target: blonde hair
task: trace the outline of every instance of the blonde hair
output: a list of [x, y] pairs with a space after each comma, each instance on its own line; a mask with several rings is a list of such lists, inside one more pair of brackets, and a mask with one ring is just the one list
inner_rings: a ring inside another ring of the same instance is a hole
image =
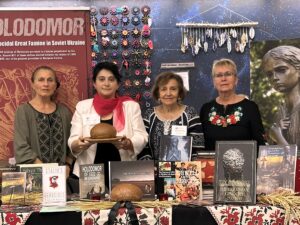
[[235, 76], [237, 75], [237, 67], [234, 61], [230, 59], [224, 58], [222, 58], [218, 60], [214, 60], [212, 68], [212, 74], [210, 74], [214, 77], [215, 74], [214, 74], [216, 67], [223, 66], [230, 66], [232, 69]]

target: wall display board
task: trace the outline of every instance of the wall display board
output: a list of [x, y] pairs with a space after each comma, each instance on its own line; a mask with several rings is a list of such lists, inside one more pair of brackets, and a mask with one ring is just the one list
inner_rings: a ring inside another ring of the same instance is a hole
[[58, 90], [57, 101], [64, 103], [73, 112], [77, 102], [87, 96], [87, 75], [89, 72], [90, 60], [89, 36], [89, 8], [85, 7], [77, 8], [64, 9], [54, 8], [50, 10], [45, 8], [2, 8], [0, 15], [0, 128], [1, 132], [0, 143], [0, 160], [4, 160], [13, 156], [13, 129], [14, 115], [17, 107], [21, 104], [28, 101], [32, 98], [31, 79], [32, 72], [36, 67], [44, 65], [50, 66], [56, 71], [61, 84]]
[[[151, 13], [151, 8], [146, 5], [130, 7], [126, 5], [120, 6], [98, 6], [100, 7], [92, 6], [90, 11], [91, 29], [91, 46], [92, 66], [95, 66], [98, 62], [107, 61], [111, 61], [118, 65], [123, 78], [121, 87], [120, 94], [129, 96], [139, 102], [142, 108], [150, 107], [150, 103], [146, 101], [150, 98], [151, 74], [151, 68], [152, 64], [151, 57], [153, 49], [153, 43], [151, 39], [152, 30], [151, 32], [152, 19], [150, 15]], [[94, 88], [90, 88], [89, 95], [93, 95], [92, 90]]]

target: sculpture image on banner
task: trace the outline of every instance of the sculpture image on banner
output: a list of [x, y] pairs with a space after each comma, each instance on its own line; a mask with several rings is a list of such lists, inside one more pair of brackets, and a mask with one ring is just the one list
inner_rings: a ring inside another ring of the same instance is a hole
[[267, 139], [270, 144], [277, 144], [281, 145], [296, 144], [299, 149], [300, 143], [300, 64], [300, 39], [294, 39], [292, 40], [270, 41], [258, 42], [253, 44], [251, 50], [251, 99], [258, 103], [267, 134]]

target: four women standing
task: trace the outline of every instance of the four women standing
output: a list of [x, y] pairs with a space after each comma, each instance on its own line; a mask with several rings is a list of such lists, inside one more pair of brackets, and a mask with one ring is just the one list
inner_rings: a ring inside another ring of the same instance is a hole
[[[260, 146], [264, 143], [264, 131], [257, 105], [243, 96], [235, 93], [235, 88], [238, 82], [236, 64], [228, 59], [222, 59], [214, 62], [212, 72], [214, 85], [219, 95], [216, 99], [202, 106], [200, 117], [193, 107], [181, 104], [186, 95], [182, 78], [178, 75], [171, 72], [166, 72], [157, 76], [153, 89], [153, 98], [160, 104], [147, 110], [142, 118], [139, 104], [128, 97], [119, 95], [118, 91], [121, 81], [121, 76], [116, 65], [109, 62], [98, 63], [95, 67], [93, 73], [93, 83], [96, 93], [93, 98], [81, 101], [77, 105], [70, 126], [70, 113], [64, 106], [56, 104], [52, 98], [59, 83], [54, 71], [48, 67], [40, 67], [35, 70], [32, 77], [32, 86], [37, 95], [31, 101], [20, 106], [16, 112], [15, 127], [15, 152], [17, 163], [30, 163], [53, 162], [64, 163], [68, 152], [67, 141], [72, 153], [76, 158], [73, 174], [79, 176], [79, 165], [83, 164], [104, 163], [105, 168], [106, 186], [108, 182], [108, 161], [129, 161], [138, 159], [150, 159], [159, 160], [160, 140], [162, 135], [172, 135], [172, 128], [178, 126], [185, 134], [193, 137], [193, 154], [203, 148], [205, 139], [205, 150], [214, 150], [216, 140], [256, 140]], [[124, 136], [121, 140], [110, 143], [94, 143], [87, 141], [84, 137], [89, 137], [91, 128], [98, 123], [107, 123], [112, 125], [116, 128], [118, 136]], [[23, 126], [24, 120], [28, 126]]]

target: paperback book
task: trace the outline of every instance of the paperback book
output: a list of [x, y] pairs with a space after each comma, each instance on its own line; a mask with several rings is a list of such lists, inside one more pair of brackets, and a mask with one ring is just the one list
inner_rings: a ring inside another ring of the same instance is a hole
[[191, 136], [187, 136], [167, 135], [163, 135], [161, 138], [159, 160], [162, 161], [190, 161], [191, 159], [192, 145], [192, 138]]
[[52, 166], [50, 167], [43, 167], [43, 205], [47, 206], [56, 205], [65, 205], [66, 203], [66, 167], [64, 166]]
[[2, 174], [5, 172], [17, 172], [17, 168], [15, 167], [0, 167], [0, 198], [2, 194]]
[[269, 194], [273, 192], [280, 187], [295, 190], [295, 175], [296, 171], [297, 149], [297, 145], [289, 145], [285, 146], [275, 145], [271, 145], [267, 146], [259, 146], [259, 153], [257, 161], [257, 194]]
[[176, 183], [175, 176], [175, 163], [174, 161], [170, 161], [164, 162], [160, 161], [159, 163], [158, 161], [158, 168], [157, 179], [156, 192], [159, 196], [161, 194], [166, 194], [174, 199], [176, 198], [175, 187], [175, 181]]
[[25, 172], [26, 174], [25, 198], [25, 203], [28, 205], [42, 204], [43, 195], [42, 191], [42, 180], [43, 168], [42, 164], [21, 164], [17, 166], [18, 171], [21, 172]]
[[84, 165], [80, 165], [80, 177], [79, 181], [80, 197], [82, 199], [87, 199], [100, 200], [105, 195], [104, 164], [88, 164]]
[[199, 161], [201, 162], [202, 176], [202, 187], [206, 189], [213, 188], [215, 164], [215, 152], [209, 151], [204, 151], [202, 152], [198, 152], [196, 156], [194, 158], [193, 156], [193, 161]]
[[1, 195], [2, 204], [7, 205], [24, 205], [25, 203], [25, 191], [26, 177], [26, 173], [24, 172], [4, 172], [2, 175], [2, 197]]
[[255, 204], [256, 200], [256, 156], [257, 154], [256, 141], [217, 141], [216, 144], [215, 170], [214, 191], [214, 203], [227, 204], [227, 203], [236, 204]]
[[149, 160], [144, 161], [109, 161], [109, 173], [110, 193], [114, 186], [119, 183], [129, 183], [137, 185], [143, 192], [143, 200], [151, 200], [155, 199], [155, 193], [154, 170], [154, 162]]
[[28, 205], [42, 204], [43, 198], [43, 187], [42, 183], [43, 179], [42, 180], [43, 171], [43, 167], [59, 166], [58, 165], [58, 163], [45, 163], [41, 164], [17, 164], [16, 169], [17, 167], [17, 171], [22, 172], [26, 172], [26, 176], [25, 195], [25, 204]]
[[175, 162], [175, 184], [176, 200], [179, 201], [195, 201], [202, 200], [202, 187], [201, 162], [199, 161], [188, 161], [184, 162]]

